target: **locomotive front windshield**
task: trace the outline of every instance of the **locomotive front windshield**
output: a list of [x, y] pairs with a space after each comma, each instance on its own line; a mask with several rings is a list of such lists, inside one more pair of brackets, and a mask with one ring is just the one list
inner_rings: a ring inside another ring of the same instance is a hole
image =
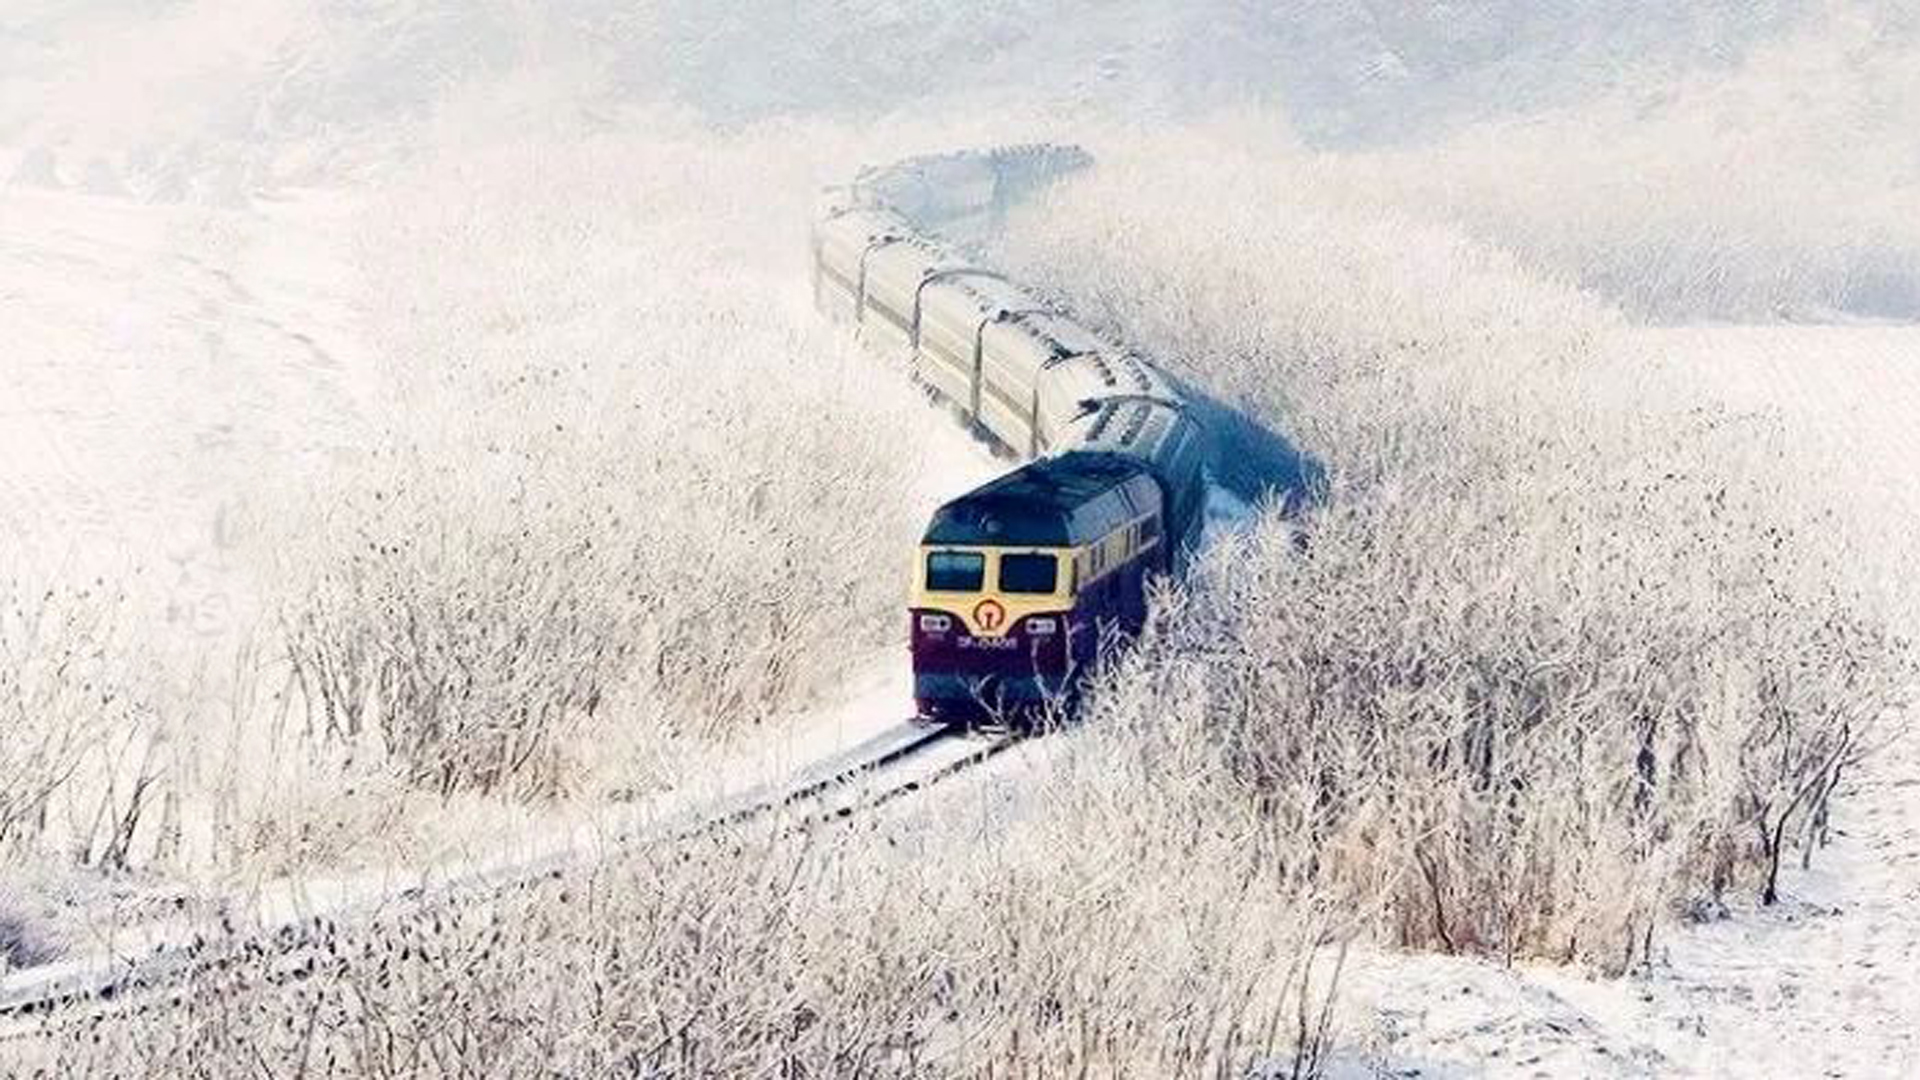
[[1051, 554], [1007, 554], [1000, 557], [999, 582], [1001, 591], [1022, 594], [1052, 594], [1056, 590], [1058, 578], [1057, 557]]
[[937, 592], [979, 592], [984, 580], [985, 556], [979, 552], [936, 551], [928, 554], [926, 568], [926, 589]]

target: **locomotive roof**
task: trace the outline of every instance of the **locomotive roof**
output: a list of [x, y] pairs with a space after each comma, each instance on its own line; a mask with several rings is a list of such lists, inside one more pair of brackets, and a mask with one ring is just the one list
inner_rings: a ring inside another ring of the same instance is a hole
[[1078, 546], [1106, 534], [1158, 505], [1160, 488], [1143, 462], [1118, 454], [1078, 451], [1034, 461], [946, 504], [935, 513], [923, 540], [924, 544]]

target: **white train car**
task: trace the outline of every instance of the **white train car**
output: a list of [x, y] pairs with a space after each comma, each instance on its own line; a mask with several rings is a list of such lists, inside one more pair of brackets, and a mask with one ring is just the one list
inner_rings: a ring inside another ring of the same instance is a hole
[[867, 174], [835, 195], [813, 236], [815, 303], [830, 316], [858, 323], [861, 338], [879, 353], [909, 362], [918, 380], [1005, 448], [1022, 457], [1035, 458], [1083, 450], [1135, 458], [1150, 467], [1164, 492], [1169, 527], [1178, 529], [1197, 521], [1206, 452], [1204, 434], [1179, 389], [1152, 364], [1117, 347], [1022, 289], [919, 231], [899, 209], [935, 218], [945, 227], [1004, 209], [1011, 189], [1032, 184], [1033, 178], [1085, 164], [1079, 151], [1043, 147], [1013, 149], [980, 158], [961, 154], [915, 159]]
[[1099, 403], [1114, 397], [1179, 403], [1181, 394], [1156, 368], [1133, 354], [1115, 350], [1079, 355], [1059, 365], [1042, 384], [1037, 405], [1036, 422], [1039, 444], [1044, 448], [1065, 446], [1084, 438], [1089, 418], [1097, 413]]
[[822, 312], [839, 321], [856, 322], [859, 317], [868, 257], [877, 246], [917, 235], [911, 225], [896, 213], [880, 208], [831, 209], [814, 230], [812, 267], [815, 305]]
[[938, 277], [968, 269], [968, 264], [923, 238], [915, 237], [881, 242], [867, 255], [859, 319], [863, 339], [884, 355], [910, 361], [916, 348], [921, 289]]
[[1032, 295], [988, 271], [966, 270], [942, 274], [925, 284], [920, 293], [915, 375], [958, 408], [966, 420], [976, 420], [980, 412], [982, 341], [985, 328], [1000, 321], [1046, 310]]
[[980, 419], [983, 426], [1004, 444], [1025, 457], [1041, 454], [1034, 418], [1045, 374], [1073, 357], [1102, 352], [1112, 347], [1076, 322], [1052, 311], [1010, 317], [983, 328], [981, 339]]

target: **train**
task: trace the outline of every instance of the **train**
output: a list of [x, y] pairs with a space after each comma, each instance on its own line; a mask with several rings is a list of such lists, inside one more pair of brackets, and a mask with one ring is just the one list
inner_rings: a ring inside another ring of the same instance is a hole
[[1006, 474], [939, 507], [922, 536], [911, 576], [908, 618], [916, 706], [922, 719], [945, 723], [1011, 723], [1070, 713], [1083, 679], [1104, 653], [1137, 633], [1146, 619], [1150, 582], [1178, 568], [1202, 524], [1209, 441], [1189, 398], [1168, 375], [1137, 353], [1112, 343], [1031, 292], [926, 231], [887, 199], [888, 188], [925, 192], [930, 185], [897, 183], [898, 176], [964, 175], [974, 180], [957, 213], [975, 217], [983, 206], [1003, 210], [1013, 185], [1031, 185], [1032, 169], [1006, 169], [1004, 161], [1061, 160], [1061, 155], [1022, 149], [998, 159], [941, 158], [937, 170], [914, 166], [832, 193], [812, 235], [814, 304], [827, 316], [852, 325], [868, 348], [899, 361], [937, 399], [1019, 465]]

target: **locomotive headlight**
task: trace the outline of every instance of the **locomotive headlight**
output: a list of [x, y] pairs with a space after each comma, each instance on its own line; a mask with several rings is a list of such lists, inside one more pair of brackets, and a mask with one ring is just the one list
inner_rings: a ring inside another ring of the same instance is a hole
[[943, 633], [949, 630], [952, 621], [947, 615], [939, 614], [921, 614], [919, 618], [919, 629], [925, 633]]
[[1029, 632], [1036, 635], [1050, 635], [1056, 633], [1058, 626], [1056, 619], [1049, 617], [1040, 618], [1036, 617], [1027, 620], [1027, 627]]

